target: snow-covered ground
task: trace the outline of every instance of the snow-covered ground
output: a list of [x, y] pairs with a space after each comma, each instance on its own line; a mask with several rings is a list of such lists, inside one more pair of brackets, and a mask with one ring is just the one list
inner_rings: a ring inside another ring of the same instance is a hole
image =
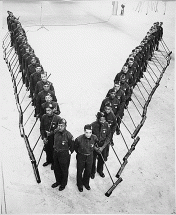
[[[80, 194], [76, 186], [76, 162], [74, 153], [71, 160], [68, 185], [64, 191], [59, 192], [57, 188], [52, 189], [51, 184], [55, 181], [53, 172], [47, 167], [43, 168], [42, 163], [46, 160], [43, 154], [39, 167], [41, 178], [41, 183], [37, 185], [32, 168], [24, 142], [20, 135], [18, 127], [18, 113], [15, 103], [11, 78], [5, 62], [1, 62], [2, 75], [3, 81], [1, 82], [2, 102], [1, 118], [2, 124], [1, 128], [2, 134], [2, 153], [1, 170], [2, 174], [1, 201], [5, 202], [2, 209], [10, 213], [102, 213], [146, 213], [174, 213], [175, 209], [175, 153], [174, 95], [175, 33], [175, 2], [167, 2], [164, 16], [165, 5], [162, 1], [158, 2], [158, 12], [154, 12], [148, 2], [142, 2], [140, 13], [135, 10], [140, 2], [126, 1], [119, 1], [119, 5], [125, 3], [125, 16], [119, 16], [120, 9], [117, 16], [111, 16], [112, 10], [112, 1], [61, 2], [57, 1], [29, 2], [18, 2], [8, 1], [3, 3], [2, 16], [3, 35], [7, 33], [6, 19], [8, 10], [12, 11], [20, 20], [27, 33], [28, 40], [46, 71], [51, 74], [49, 79], [54, 85], [62, 116], [68, 121], [67, 129], [76, 137], [83, 133], [83, 126], [94, 121], [95, 116], [106, 93], [113, 85], [113, 79], [120, 70], [132, 49], [139, 44], [153, 23], [157, 21], [163, 21], [164, 35], [164, 40], [173, 53], [171, 62], [164, 75], [159, 85], [148, 108], [147, 119], [139, 134], [140, 140], [135, 150], [130, 157], [122, 175], [123, 180], [108, 199], [104, 194], [110, 187], [112, 183], [106, 170], [104, 180], [97, 175], [90, 183], [91, 191], [85, 190]], [[116, 180], [115, 176], [120, 166], [112, 150], [110, 150], [110, 156], [107, 163], [114, 180]], [[114, 135], [115, 148], [121, 160], [127, 151], [121, 137]], [[33, 147], [39, 135], [39, 125], [38, 123], [29, 139]], [[42, 146], [41, 140], [34, 152], [39, 157]], [[27, 134], [36, 119], [31, 119], [26, 127]], [[129, 148], [132, 142], [126, 130], [123, 135], [127, 138]], [[29, 98], [25, 97], [23, 104], [24, 109], [29, 102]], [[133, 119], [138, 118], [137, 113], [133, 113]], [[40, 28], [40, 24], [48, 29]], [[29, 112], [33, 112], [31, 106]], [[157, 4], [155, 0], [153, 7]], [[148, 6], [148, 16], [146, 14]]]

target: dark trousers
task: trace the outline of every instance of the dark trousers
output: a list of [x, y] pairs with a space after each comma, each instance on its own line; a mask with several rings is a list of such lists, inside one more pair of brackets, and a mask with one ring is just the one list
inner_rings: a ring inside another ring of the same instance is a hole
[[[101, 156], [101, 155], [94, 151], [93, 156], [93, 161], [91, 174], [95, 174], [96, 173], [96, 169], [98, 173], [102, 173], [103, 172], [104, 162]], [[96, 166], [96, 159], [97, 161], [97, 169]], [[103, 158], [104, 157], [103, 154], [103, 151], [102, 154]], [[104, 151], [106, 149], [102, 150]]]
[[54, 139], [54, 135], [52, 135], [47, 138], [48, 140], [48, 142], [45, 146], [46, 157], [46, 161], [49, 163], [52, 163], [53, 165], [53, 149]]
[[72, 156], [70, 156], [68, 151], [62, 151], [62, 152], [60, 151], [58, 152], [54, 150], [53, 154], [54, 166], [54, 172], [56, 180], [60, 185], [61, 183], [61, 186], [65, 187], [67, 185], [68, 177], [68, 173], [70, 162], [70, 157]]
[[89, 184], [91, 172], [93, 160], [93, 153], [89, 155], [84, 155], [79, 153], [76, 155], [77, 161], [77, 185], [78, 187], [82, 187], [84, 185], [89, 186]]

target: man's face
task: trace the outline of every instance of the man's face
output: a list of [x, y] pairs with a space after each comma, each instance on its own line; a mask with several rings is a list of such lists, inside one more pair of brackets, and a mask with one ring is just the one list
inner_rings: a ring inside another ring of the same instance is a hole
[[48, 102], [52, 101], [52, 97], [48, 95], [48, 96], [45, 97], [46, 102]]
[[114, 88], [117, 92], [120, 88], [120, 85], [118, 84], [114, 84]]
[[127, 73], [128, 69], [128, 67], [126, 66], [123, 67], [123, 72], [126, 73]]
[[90, 138], [92, 134], [92, 130], [86, 129], [85, 128], [84, 133], [87, 138]]
[[46, 74], [41, 74], [41, 79], [44, 83], [45, 82], [47, 81], [47, 77]]
[[133, 65], [133, 61], [131, 60], [130, 61], [129, 59], [128, 64], [130, 67]]
[[34, 58], [32, 58], [31, 63], [34, 64], [36, 63], [36, 59]]
[[53, 114], [53, 110], [50, 108], [46, 108], [46, 114], [50, 116], [51, 115]]
[[105, 111], [108, 115], [111, 111], [111, 107], [105, 106]]
[[116, 94], [115, 92], [111, 92], [110, 94], [110, 98], [114, 99]]
[[49, 85], [44, 85], [43, 87], [44, 91], [48, 91], [50, 87]]
[[36, 72], [41, 72], [41, 67], [36, 67]]
[[99, 124], [104, 124], [106, 121], [104, 116], [100, 117], [99, 122], [101, 123]]
[[64, 122], [63, 124], [58, 124], [58, 129], [61, 133], [62, 132], [64, 131], [66, 126], [65, 126]]

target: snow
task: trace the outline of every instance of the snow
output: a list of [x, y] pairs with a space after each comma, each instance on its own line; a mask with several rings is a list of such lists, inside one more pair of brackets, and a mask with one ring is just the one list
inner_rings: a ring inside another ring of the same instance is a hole
[[[175, 182], [174, 177], [175, 167], [174, 158], [175, 146], [174, 133], [175, 129], [174, 120], [174, 74], [175, 34], [174, 30], [175, 18], [175, 2], [167, 2], [166, 12], [163, 16], [164, 2], [158, 2], [158, 13], [153, 12], [150, 7], [146, 16], [147, 3], [143, 1], [140, 13], [135, 10], [139, 2], [124, 1], [126, 7], [124, 16], [119, 15], [120, 9], [117, 16], [111, 16], [112, 8], [112, 2], [108, 1], [98, 2], [89, 1], [81, 2], [77, 1], [71, 2], [46, 1], [42, 2], [18, 2], [8, 1], [3, 3], [2, 17], [3, 35], [7, 33], [6, 19], [8, 10], [12, 11], [16, 16], [20, 16], [20, 20], [27, 33], [28, 40], [46, 71], [51, 74], [49, 79], [54, 85], [62, 116], [68, 121], [67, 129], [76, 137], [83, 133], [83, 125], [95, 121], [95, 115], [99, 109], [101, 102], [109, 89], [113, 86], [113, 79], [120, 70], [132, 49], [139, 44], [151, 26], [155, 21], [163, 21], [164, 34], [163, 39], [173, 53], [171, 62], [164, 75], [159, 86], [156, 91], [148, 108], [146, 121], [139, 134], [140, 140], [129, 159], [122, 176], [123, 180], [108, 199], [104, 194], [112, 184], [106, 169], [104, 170], [106, 177], [103, 179], [96, 175], [95, 179], [90, 181], [91, 191], [85, 190], [80, 194], [76, 186], [76, 165], [75, 152], [72, 156], [69, 172], [68, 186], [60, 193], [57, 188], [52, 189], [50, 185], [56, 181], [50, 167], [43, 167], [42, 164], [45, 160], [45, 154], [43, 154], [39, 167], [41, 183], [37, 184], [24, 142], [20, 135], [18, 127], [18, 112], [16, 107], [11, 78], [5, 62], [1, 61], [2, 75], [3, 79], [1, 87], [3, 105], [1, 111], [2, 131], [2, 147], [1, 170], [4, 180], [5, 198], [7, 213], [26, 213], [30, 214], [39, 213], [77, 213], [101, 213], [105, 214], [114, 213], [141, 213], [153, 213], [157, 214], [164, 213], [174, 213], [175, 193]], [[115, 181], [115, 176], [120, 166], [111, 148], [107, 164]], [[120, 136], [114, 135], [115, 148], [121, 160], [127, 151], [125, 144]], [[29, 139], [33, 147], [39, 135], [39, 124], [38, 122]], [[129, 148], [133, 141], [128, 132], [122, 125], [124, 135]], [[38, 159], [42, 146], [42, 141], [39, 141], [34, 153]], [[27, 135], [35, 121], [32, 117], [25, 127]], [[31, 105], [24, 115], [24, 122], [33, 109]], [[136, 123], [140, 121], [139, 114], [133, 111], [133, 117]], [[29, 99], [25, 96], [23, 108], [29, 103]], [[124, 121], [128, 120], [127, 113], [125, 113]], [[39, 26], [33, 25], [44, 25], [48, 30]], [[134, 108], [130, 102], [130, 109]], [[22, 95], [26, 92], [23, 88]], [[120, 6], [123, 1], [119, 1]], [[4, 199], [3, 192], [1, 198]]]

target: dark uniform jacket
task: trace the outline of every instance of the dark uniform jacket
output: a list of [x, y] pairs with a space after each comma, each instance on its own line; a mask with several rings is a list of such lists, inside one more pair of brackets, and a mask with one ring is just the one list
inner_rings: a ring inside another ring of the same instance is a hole
[[111, 131], [111, 138], [112, 138], [115, 131], [117, 127], [117, 124], [116, 117], [113, 112], [111, 112], [108, 114], [105, 112], [104, 111], [105, 117], [105, 118]]
[[41, 81], [41, 72], [34, 72], [30, 77], [30, 89], [31, 93], [34, 93], [35, 91], [35, 89], [37, 82]]
[[104, 148], [110, 143], [111, 137], [111, 131], [107, 122], [106, 122], [102, 124], [101, 124], [97, 121], [96, 121], [91, 124], [92, 126], [92, 134], [96, 135], [99, 141], [98, 144], [99, 148], [100, 147], [104, 146]]
[[[42, 91], [43, 91], [43, 87], [46, 82], [42, 82], [44, 81], [38, 81], [35, 87], [35, 95], [37, 98], [38, 93]], [[48, 81], [47, 82], [48, 83], [50, 84], [50, 88], [48, 88], [52, 91], [54, 91], [54, 88], [52, 83]]]
[[126, 101], [130, 96], [131, 98], [131, 91], [129, 85], [125, 82], [120, 84], [120, 89], [125, 93], [125, 97]]
[[120, 102], [116, 97], [113, 99], [109, 98], [111, 97], [106, 97], [108, 98], [105, 98], [102, 102], [100, 109], [101, 112], [103, 112], [106, 105], [106, 104], [110, 103], [112, 107], [112, 109], [114, 113], [115, 117], [117, 114], [119, 110], [120, 112]]
[[130, 87], [132, 87], [134, 85], [134, 81], [132, 76], [129, 72], [125, 73], [122, 71], [120, 72], [116, 75], [116, 76], [114, 80], [114, 82], [119, 81], [120, 81], [121, 76], [122, 74], [125, 75], [126, 82], [127, 82]]
[[28, 65], [28, 69], [27, 74], [28, 79], [30, 80], [30, 76], [34, 73], [36, 72], [36, 67], [41, 65], [39, 63], [33, 64], [32, 63]]
[[84, 134], [82, 135], [81, 135], [75, 139], [75, 145], [74, 150], [75, 148], [76, 153], [78, 153], [86, 155], [93, 155], [94, 148], [97, 143], [98, 145], [98, 139], [96, 135], [92, 134], [90, 138], [88, 139]]
[[61, 118], [61, 117], [55, 114], [54, 114], [51, 116], [50, 116], [46, 114], [44, 114], [41, 119], [40, 127], [40, 131], [42, 140], [45, 138], [47, 138], [47, 134], [46, 131], [52, 132], [50, 133], [54, 135], [54, 130], [58, 127], [58, 123]]
[[46, 99], [45, 101], [45, 96], [50, 95], [51, 95], [51, 96], [53, 100], [53, 101], [57, 102], [56, 96], [55, 96], [54, 92], [50, 90], [46, 91], [42, 90], [44, 91], [41, 91], [38, 95], [36, 99], [36, 114], [39, 114], [40, 112], [41, 106], [44, 102], [45, 104]]
[[72, 154], [74, 150], [74, 140], [72, 135], [69, 131], [65, 130], [63, 132], [59, 132], [59, 131], [57, 128], [54, 132], [54, 147], [53, 145], [54, 150], [58, 152], [59, 151], [69, 151], [69, 149]]
[[46, 108], [49, 107], [49, 103], [50, 105], [51, 103], [54, 108], [54, 113], [58, 115], [61, 113], [60, 110], [59, 106], [57, 102], [52, 101], [50, 102], [46, 102], [41, 105], [40, 115], [46, 114]]

